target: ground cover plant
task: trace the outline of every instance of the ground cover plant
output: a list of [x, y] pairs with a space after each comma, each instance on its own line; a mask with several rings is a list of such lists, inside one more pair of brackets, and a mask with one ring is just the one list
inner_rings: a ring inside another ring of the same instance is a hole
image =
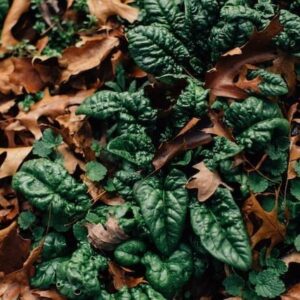
[[300, 107], [299, 103], [300, 57], [300, 1], [252, 0], [45, 0], [2, 0], [0, 4], [1, 41], [0, 57], [0, 300], [55, 299], [109, 300], [118, 299], [203, 299], [278, 299], [287, 300], [300, 299]]

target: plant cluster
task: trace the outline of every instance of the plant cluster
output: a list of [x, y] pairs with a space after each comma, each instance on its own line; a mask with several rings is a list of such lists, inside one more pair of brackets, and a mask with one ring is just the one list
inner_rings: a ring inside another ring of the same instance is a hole
[[[300, 282], [295, 273], [299, 269], [300, 231], [300, 109], [299, 102], [300, 1], [250, 0], [156, 0], [118, 1], [118, 5], [101, 1], [104, 7], [90, 13], [93, 1], [74, 1], [72, 10], [77, 19], [70, 22], [65, 15], [66, 7], [60, 7], [57, 1], [34, 0], [28, 13], [34, 15], [33, 29], [42, 37], [49, 35], [48, 43], [41, 53], [50, 56], [62, 54], [63, 59], [58, 58], [61, 78], [44, 84], [50, 91], [42, 88], [18, 95], [19, 112], [4, 132], [21, 131], [29, 132], [34, 139], [24, 138], [32, 147], [8, 176], [12, 175], [11, 186], [24, 204], [17, 223], [23, 234], [31, 239], [33, 249], [39, 249], [40, 260], [35, 259], [35, 273], [30, 279], [30, 287], [40, 290], [56, 289], [65, 299], [99, 300], [128, 299], [225, 299], [233, 296], [246, 300], [275, 299], [281, 295], [284, 300], [300, 295]], [[89, 57], [96, 45], [102, 56], [95, 65], [82, 59], [83, 69], [75, 70], [76, 56], [86, 52]], [[87, 33], [83, 39], [87, 45], [66, 48], [80, 39], [82, 25]], [[107, 33], [95, 33], [96, 39], [90, 40], [94, 25]], [[16, 56], [18, 43], [10, 52]], [[63, 65], [69, 58], [69, 65], [63, 70]], [[54, 16], [56, 10], [62, 14]], [[94, 13], [100, 23], [96, 23]]]

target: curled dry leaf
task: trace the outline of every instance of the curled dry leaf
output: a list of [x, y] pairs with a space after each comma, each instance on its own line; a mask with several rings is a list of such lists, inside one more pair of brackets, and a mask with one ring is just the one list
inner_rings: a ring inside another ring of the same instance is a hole
[[11, 188], [0, 188], [0, 223], [4, 223], [10, 221], [12, 221], [19, 213], [19, 205], [18, 200], [14, 192]]
[[26, 260], [29, 255], [30, 251], [30, 244], [31, 244], [30, 240], [25, 240], [18, 234], [18, 230], [17, 223], [13, 222], [11, 225], [1, 230], [0, 231], [0, 272], [3, 272], [4, 274], [8, 274], [22, 268], [23, 264]]
[[133, 0], [124, 0], [126, 1], [118, 0], [89, 0], [87, 1], [89, 8], [91, 14], [96, 16], [100, 23], [101, 24], [105, 24], [110, 16], [118, 15], [119, 16], [131, 23], [132, 23], [137, 20], [139, 12], [137, 8], [127, 5], [135, 1]]
[[170, 141], [162, 143], [156, 153], [152, 163], [156, 171], [160, 169], [167, 163], [176, 156], [181, 154], [190, 149], [193, 149], [197, 147], [211, 142], [213, 137], [209, 134], [204, 132], [196, 125], [200, 124], [200, 120], [195, 118], [194, 118], [187, 123], [187, 124], [180, 132], [175, 138]]
[[220, 58], [215, 68], [209, 71], [206, 75], [206, 81], [205, 83], [206, 87], [210, 89], [210, 102], [214, 101], [217, 96], [226, 97], [237, 99], [243, 99], [247, 97], [247, 92], [236, 86], [235, 81], [236, 76], [240, 73], [241, 69], [245, 64], [262, 63], [276, 58], [277, 53], [274, 53], [274, 48], [272, 42], [273, 38], [283, 30], [283, 26], [279, 23], [279, 17], [275, 17], [264, 30], [259, 32], [255, 31], [244, 46], [228, 53]]
[[1, 166], [0, 173], [0, 179], [3, 178], [14, 175], [19, 167], [23, 161], [31, 151], [32, 147], [30, 145], [29, 147], [25, 147], [7, 148], [0, 148], [0, 155], [4, 153], [6, 153], [6, 157], [4, 161]]
[[146, 283], [146, 282], [143, 277], [135, 277], [131, 275], [134, 272], [130, 270], [117, 265], [114, 261], [110, 261], [108, 265], [109, 265], [108, 272], [112, 275], [113, 279], [113, 284], [115, 289], [118, 290], [122, 289], [124, 287], [132, 288], [138, 286], [139, 284]]
[[[246, 223], [247, 229], [251, 239], [251, 243], [253, 248], [262, 240], [271, 240], [267, 250], [268, 255], [273, 248], [273, 247], [284, 240], [284, 238], [286, 231], [286, 226], [279, 221], [278, 216], [278, 196], [276, 192], [275, 199], [275, 205], [272, 211], [269, 212], [264, 210], [258, 201], [255, 195], [253, 194], [244, 202], [243, 209], [244, 216]], [[251, 215], [261, 221], [261, 224], [258, 230], [255, 231], [255, 227], [250, 217]]]
[[86, 224], [88, 231], [88, 239], [93, 246], [98, 249], [110, 251], [114, 249], [117, 245], [123, 241], [128, 239], [129, 237], [122, 229], [119, 225], [117, 220], [114, 217], [110, 216], [107, 221], [105, 225], [99, 224]]
[[87, 97], [93, 94], [94, 90], [90, 89], [81, 91], [75, 94], [59, 95], [51, 96], [48, 90], [45, 91], [43, 99], [33, 105], [28, 113], [20, 112], [16, 117], [16, 121], [20, 123], [24, 126], [34, 135], [35, 139], [39, 139], [42, 135], [41, 129], [39, 127], [38, 120], [41, 116], [45, 116], [54, 119], [60, 115], [64, 114], [66, 109], [70, 106], [74, 105], [78, 105]]
[[215, 172], [210, 171], [205, 165], [204, 162], [200, 162], [192, 167], [200, 171], [192, 177], [188, 182], [186, 185], [187, 190], [188, 189], [198, 189], [198, 191], [197, 195], [198, 201], [203, 202], [205, 201], [214, 194], [216, 190], [222, 182], [220, 176]]
[[300, 290], [300, 283], [298, 283], [296, 284], [289, 289], [288, 290], [286, 294], [285, 292], [285, 294], [281, 296], [281, 300], [299, 300]]
[[5, 47], [16, 45], [19, 41], [15, 39], [15, 38], [12, 33], [12, 30], [14, 26], [15, 26], [22, 15], [24, 13], [29, 9], [31, 1], [29, 0], [13, 0], [12, 4], [5, 20], [4, 23], [2, 31], [1, 40], [2, 46]]
[[61, 75], [60, 83], [65, 82], [69, 80], [71, 76], [77, 75], [82, 72], [92, 69], [100, 65], [119, 45], [119, 39], [115, 37], [109, 37], [111, 36], [99, 40], [95, 40], [86, 42], [85, 44], [79, 47], [72, 47], [68, 48], [63, 52], [62, 56], [59, 60], [59, 64], [64, 68]]

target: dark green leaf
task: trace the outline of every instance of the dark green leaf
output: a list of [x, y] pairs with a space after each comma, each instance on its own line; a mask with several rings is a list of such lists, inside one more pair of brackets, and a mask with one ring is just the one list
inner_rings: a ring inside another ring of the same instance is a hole
[[251, 250], [248, 237], [239, 208], [235, 203], [229, 190], [219, 188], [211, 199], [204, 203], [194, 203], [191, 208], [191, 221], [194, 232], [200, 237], [202, 244], [211, 255], [224, 262], [234, 267], [245, 271], [251, 267], [252, 259]]

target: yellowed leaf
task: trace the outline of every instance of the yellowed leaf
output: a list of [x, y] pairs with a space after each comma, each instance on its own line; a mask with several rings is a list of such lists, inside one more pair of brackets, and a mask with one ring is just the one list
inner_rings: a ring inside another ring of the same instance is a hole
[[6, 157], [0, 169], [0, 179], [6, 177], [14, 175], [17, 170], [23, 161], [31, 151], [32, 147], [30, 145], [29, 147], [25, 147], [7, 148], [0, 148], [0, 154], [6, 153]]

